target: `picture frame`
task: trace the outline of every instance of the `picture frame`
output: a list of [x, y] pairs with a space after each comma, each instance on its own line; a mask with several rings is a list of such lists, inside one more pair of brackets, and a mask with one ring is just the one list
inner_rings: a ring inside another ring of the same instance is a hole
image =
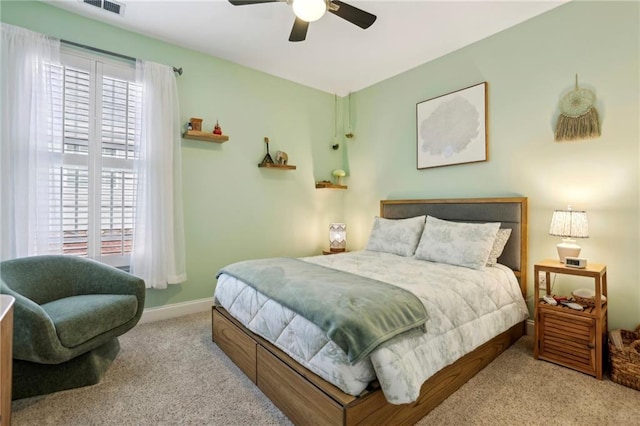
[[423, 169], [468, 163], [487, 161], [487, 102], [486, 97], [487, 81], [423, 101], [416, 105], [416, 133], [417, 169]]

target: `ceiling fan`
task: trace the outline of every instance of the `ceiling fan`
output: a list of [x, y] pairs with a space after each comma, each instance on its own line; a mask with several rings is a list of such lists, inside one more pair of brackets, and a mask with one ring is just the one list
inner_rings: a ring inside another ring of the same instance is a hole
[[285, 2], [291, 5], [296, 16], [290, 36], [288, 41], [295, 42], [305, 40], [309, 23], [317, 20], [323, 16], [327, 11], [360, 27], [366, 29], [374, 23], [377, 17], [374, 15], [338, 0], [228, 0], [232, 5], [237, 6], [266, 3], [279, 2]]

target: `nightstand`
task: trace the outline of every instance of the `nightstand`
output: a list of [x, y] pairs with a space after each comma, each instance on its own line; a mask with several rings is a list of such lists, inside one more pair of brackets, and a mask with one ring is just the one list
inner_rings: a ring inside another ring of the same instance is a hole
[[[592, 263], [588, 263], [587, 267], [581, 269], [568, 267], [556, 260], [545, 260], [534, 264], [535, 290], [535, 332], [534, 357], [559, 364], [593, 376], [602, 380], [603, 370], [604, 350], [606, 346], [607, 332], [607, 303], [601, 304], [601, 296], [607, 296], [607, 276], [606, 265]], [[595, 286], [595, 307], [587, 307], [582, 311], [577, 311], [559, 304], [555, 306], [545, 303], [540, 294], [540, 272], [545, 274], [545, 293], [551, 296], [551, 273], [593, 278]]]

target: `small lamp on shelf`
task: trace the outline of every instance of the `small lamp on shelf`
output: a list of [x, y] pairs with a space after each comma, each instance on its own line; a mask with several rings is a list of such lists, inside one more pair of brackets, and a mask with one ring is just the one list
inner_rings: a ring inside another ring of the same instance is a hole
[[335, 169], [337, 170], [333, 170], [332, 174], [336, 179], [336, 185], [343, 185], [343, 177], [346, 176], [346, 172], [344, 170], [340, 169]]
[[580, 255], [581, 248], [573, 238], [588, 238], [589, 236], [587, 216], [585, 211], [574, 211], [570, 206], [565, 210], [555, 210], [552, 217], [549, 233], [551, 235], [563, 237], [562, 242], [557, 245], [557, 250], [560, 262], [564, 263], [567, 256], [572, 257], [576, 257]]
[[331, 223], [329, 229], [330, 251], [333, 252], [344, 252], [346, 249], [346, 225], [343, 223]]

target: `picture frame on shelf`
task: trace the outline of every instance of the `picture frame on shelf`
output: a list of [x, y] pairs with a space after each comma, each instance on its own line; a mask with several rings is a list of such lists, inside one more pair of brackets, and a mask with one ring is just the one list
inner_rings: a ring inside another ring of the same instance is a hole
[[487, 161], [487, 106], [486, 95], [487, 83], [483, 82], [475, 85], [420, 102], [416, 106], [416, 125], [417, 169], [422, 169], [468, 163]]

